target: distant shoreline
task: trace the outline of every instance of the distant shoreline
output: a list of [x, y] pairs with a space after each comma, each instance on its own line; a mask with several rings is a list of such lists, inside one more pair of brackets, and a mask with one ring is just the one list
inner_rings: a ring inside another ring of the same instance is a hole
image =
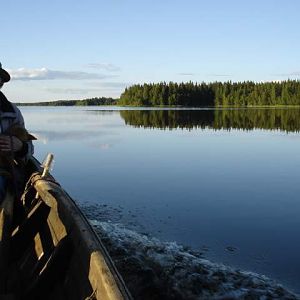
[[95, 106], [106, 105], [104, 106], [112, 105], [116, 105], [118, 99], [102, 97], [99, 97], [95, 98], [79, 100], [64, 100], [48, 101], [44, 102], [26, 103], [14, 103], [18, 106]]
[[300, 107], [300, 80], [286, 80], [288, 81], [256, 83], [252, 81], [238, 82], [228, 82], [196, 83], [190, 82], [182, 83], [170, 82], [136, 84], [125, 89], [118, 99], [101, 97], [79, 100], [63, 100], [32, 103], [19, 103], [16, 105], [25, 106], [92, 106], [115, 105], [127, 107], [188, 107], [192, 108], [209, 107], [274, 107]]
[[74, 104], [56, 104], [57, 100], [52, 102], [48, 102], [28, 103], [14, 103], [18, 106], [39, 106], [62, 107], [68, 107], [73, 106], [82, 107], [97, 106], [101, 107], [106, 106], [127, 108], [156, 108], [169, 109], [167, 108], [174, 109], [181, 109], [179, 108], [186, 109], [225, 109], [223, 108], [232, 109], [236, 109], [259, 108], [300, 108], [300, 105], [260, 105], [238, 106], [179, 106], [181, 105], [175, 106], [162, 106], [158, 105], [154, 106], [141, 106], [131, 105], [109, 104], [97, 104], [99, 105], [89, 104], [82, 105]]

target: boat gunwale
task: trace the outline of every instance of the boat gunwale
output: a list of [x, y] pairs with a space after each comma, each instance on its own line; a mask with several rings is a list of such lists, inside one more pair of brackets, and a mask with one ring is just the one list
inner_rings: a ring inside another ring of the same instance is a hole
[[[34, 183], [34, 186], [38, 192], [42, 200], [53, 209], [55, 209], [55, 203], [49, 203], [49, 197], [44, 195], [50, 192], [45, 190], [45, 185], [50, 188], [51, 193], [50, 194], [57, 203], [56, 208], [59, 215], [61, 212], [58, 206], [63, 205], [63, 211], [67, 214], [66, 218], [59, 216], [63, 224], [66, 225], [66, 222], [72, 225], [68, 226], [77, 226], [79, 237], [84, 243], [87, 251], [89, 252], [91, 261], [94, 253], [96, 254], [96, 261], [103, 258], [112, 277], [123, 299], [133, 299], [122, 277], [118, 271], [113, 261], [104, 245], [94, 229], [78, 206], [74, 200], [59, 184], [55, 183], [55, 178], [50, 174], [48, 178], [40, 179]], [[32, 165], [31, 168], [39, 172], [43, 171], [41, 165], [35, 157], [32, 157], [28, 163]], [[91, 286], [93, 286], [92, 280], [90, 282]], [[58, 193], [53, 193], [54, 190]], [[48, 200], [44, 199], [48, 197]]]

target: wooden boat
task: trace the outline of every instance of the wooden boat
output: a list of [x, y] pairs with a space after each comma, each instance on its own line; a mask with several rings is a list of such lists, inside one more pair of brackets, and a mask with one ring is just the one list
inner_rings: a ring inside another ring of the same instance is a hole
[[21, 198], [13, 202], [14, 194], [9, 188], [5, 198], [1, 205], [0, 220], [0, 299], [105, 299], [131, 299], [130, 294], [102, 243], [76, 204], [58, 183], [49, 175], [45, 177], [41, 175], [42, 169], [39, 162], [33, 157], [28, 163], [25, 169], [28, 181]]

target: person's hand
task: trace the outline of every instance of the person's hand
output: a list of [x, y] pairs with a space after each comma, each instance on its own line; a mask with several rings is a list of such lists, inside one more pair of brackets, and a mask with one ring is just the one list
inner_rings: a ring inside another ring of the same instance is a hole
[[22, 149], [23, 144], [21, 140], [14, 136], [11, 137], [6, 135], [0, 135], [0, 151], [5, 152], [9, 152], [11, 151], [16, 152]]

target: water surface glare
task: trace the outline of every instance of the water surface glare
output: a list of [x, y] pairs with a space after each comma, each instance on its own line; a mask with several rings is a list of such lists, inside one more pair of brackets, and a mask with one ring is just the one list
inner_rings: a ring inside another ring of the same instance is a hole
[[20, 107], [30, 132], [39, 137], [35, 144], [35, 155], [41, 161], [49, 151], [55, 154], [54, 175], [68, 192], [80, 203], [88, 206], [97, 204], [118, 210], [118, 217], [108, 213], [108, 218], [167, 241], [175, 241], [202, 251], [208, 259], [262, 274], [275, 279], [294, 291], [300, 293], [300, 237], [299, 233], [300, 223], [300, 186], [299, 181], [300, 159], [300, 109], [199, 110], [123, 109], [115, 107]]

